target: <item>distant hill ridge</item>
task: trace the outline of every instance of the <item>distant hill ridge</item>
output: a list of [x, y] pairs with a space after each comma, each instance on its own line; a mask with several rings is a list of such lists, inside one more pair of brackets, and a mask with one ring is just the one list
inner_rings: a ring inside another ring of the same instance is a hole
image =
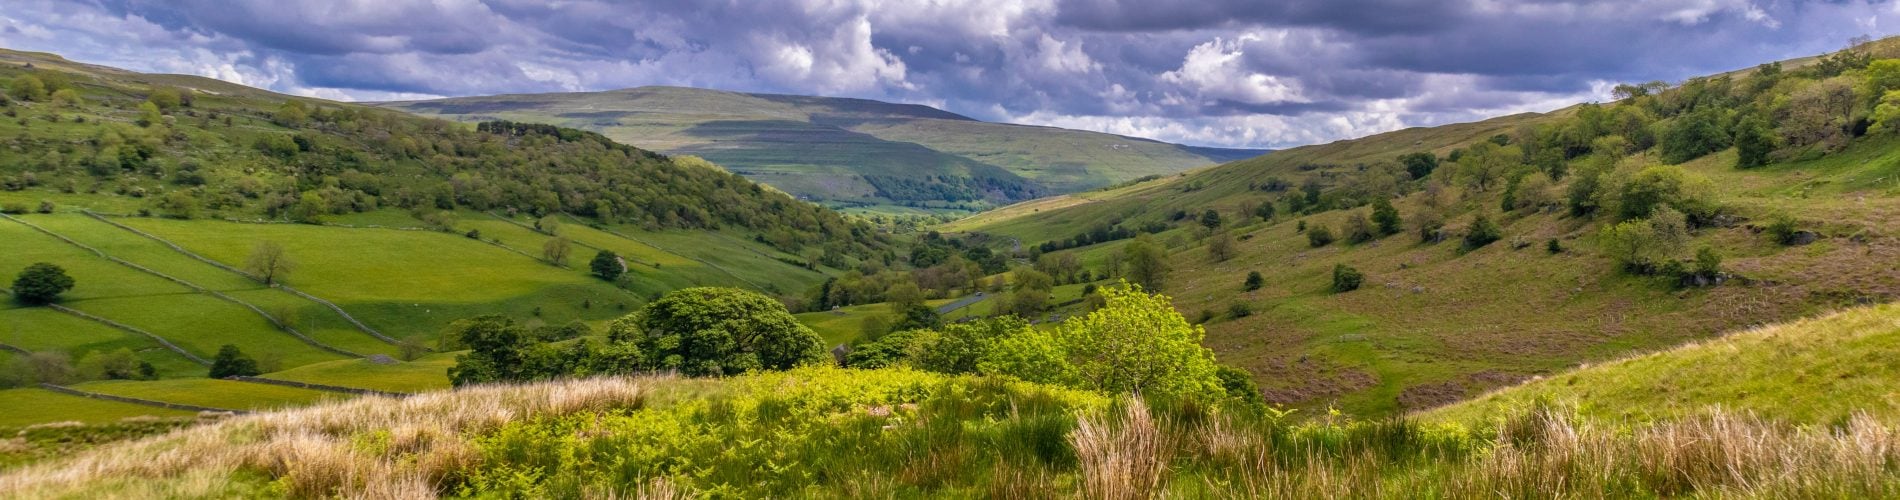
[[547, 123], [596, 131], [621, 142], [666, 153], [696, 155], [803, 198], [827, 202], [835, 206], [878, 206], [932, 209], [976, 209], [1048, 195], [1093, 189], [1147, 176], [1164, 175], [1264, 154], [1263, 150], [1195, 147], [1102, 133], [1048, 127], [985, 122], [929, 106], [853, 98], [746, 93], [684, 87], [650, 86], [597, 92], [516, 94], [383, 103], [379, 105], [425, 115], [472, 121], [495, 119]]

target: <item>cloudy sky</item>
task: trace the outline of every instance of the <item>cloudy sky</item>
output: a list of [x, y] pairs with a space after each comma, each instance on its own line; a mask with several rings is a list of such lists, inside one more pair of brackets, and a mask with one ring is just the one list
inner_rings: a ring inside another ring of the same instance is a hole
[[1838, 49], [1853, 35], [1883, 35], [1900, 26], [1900, 5], [1893, 2], [1760, 0], [1018, 0], [651, 0], [4, 0], [0, 15], [0, 47], [55, 52], [72, 59], [145, 71], [198, 74], [283, 92], [344, 100], [381, 100], [524, 92], [599, 90], [661, 84], [748, 91], [860, 97], [928, 104], [982, 119], [1089, 129], [1198, 145], [1275, 148], [1361, 136], [1408, 126], [1434, 125], [1602, 99], [1615, 82], [1683, 78]]

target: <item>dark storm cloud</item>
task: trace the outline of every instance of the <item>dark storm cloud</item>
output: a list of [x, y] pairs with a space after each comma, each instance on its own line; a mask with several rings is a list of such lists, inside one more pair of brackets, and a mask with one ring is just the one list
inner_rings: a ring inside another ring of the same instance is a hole
[[588, 0], [10, 0], [0, 14], [0, 45], [142, 70], [201, 74], [281, 91], [339, 99], [367, 100], [498, 93], [597, 90], [659, 84], [752, 91], [861, 97], [930, 104], [979, 118], [1092, 129], [1203, 145], [1281, 147], [1524, 111], [1541, 111], [1602, 97], [1608, 86], [1621, 81], [1672, 80], [1839, 48], [1848, 36], [1878, 33], [1897, 16], [1891, 3], [1772, 0], [1358, 0], [940, 0], [929, 2], [872, 0], [630, 1]]

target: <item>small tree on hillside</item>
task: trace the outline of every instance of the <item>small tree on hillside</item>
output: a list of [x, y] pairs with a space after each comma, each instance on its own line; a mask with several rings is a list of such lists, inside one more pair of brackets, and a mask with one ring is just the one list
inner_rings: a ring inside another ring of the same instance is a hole
[[549, 263], [558, 266], [566, 266], [568, 257], [571, 251], [571, 243], [567, 238], [560, 236], [556, 236], [545, 243], [543, 247], [543, 257]]
[[1403, 231], [1402, 221], [1398, 212], [1386, 198], [1380, 198], [1374, 202], [1372, 212], [1372, 220], [1377, 226], [1382, 235], [1392, 235]]
[[271, 285], [282, 281], [295, 267], [295, 263], [288, 257], [284, 248], [279, 244], [273, 241], [264, 241], [257, 244], [246, 263], [246, 270], [266, 284]]
[[18, 275], [12, 285], [12, 292], [16, 299], [25, 304], [34, 305], [50, 303], [56, 300], [58, 296], [74, 287], [75, 282], [63, 269], [56, 265], [42, 262], [30, 265]]
[[1486, 215], [1480, 212], [1474, 219], [1468, 228], [1464, 240], [1464, 247], [1468, 250], [1474, 250], [1490, 244], [1502, 238], [1501, 228]]
[[216, 379], [221, 379], [240, 376], [255, 376], [262, 373], [258, 366], [256, 361], [243, 353], [234, 345], [227, 344], [220, 347], [209, 372], [209, 377]]
[[1309, 241], [1309, 245], [1314, 248], [1323, 247], [1334, 241], [1334, 237], [1330, 229], [1324, 225], [1317, 224], [1309, 227], [1305, 231]]
[[1220, 227], [1222, 223], [1222, 219], [1218, 211], [1211, 209], [1207, 209], [1202, 215], [1199, 220], [1200, 224], [1207, 228], [1212, 229]]
[[1215, 234], [1209, 237], [1206, 247], [1210, 257], [1217, 262], [1225, 261], [1233, 257], [1235, 241], [1231, 234], [1225, 231], [1215, 233]]
[[1256, 271], [1251, 271], [1247, 276], [1243, 285], [1243, 291], [1254, 291], [1263, 287], [1264, 280], [1261, 274]]
[[596, 276], [611, 282], [615, 280], [627, 270], [625, 264], [614, 251], [602, 249], [590, 262], [590, 270]]
[[1341, 264], [1337, 264], [1334, 269], [1331, 290], [1336, 293], [1340, 293], [1349, 292], [1357, 289], [1362, 285], [1363, 279], [1363, 274], [1351, 267]]
[[828, 359], [821, 338], [789, 313], [782, 303], [760, 294], [739, 289], [700, 287], [674, 291], [647, 305], [641, 313], [626, 316], [612, 324], [608, 336], [613, 342], [633, 344], [647, 369], [676, 370], [688, 376], [736, 375], [754, 370], [784, 370], [800, 365], [821, 363]]
[[1150, 234], [1141, 234], [1122, 249], [1122, 261], [1126, 269], [1124, 273], [1130, 280], [1146, 289], [1158, 290], [1163, 286], [1170, 271], [1166, 258], [1166, 250]]

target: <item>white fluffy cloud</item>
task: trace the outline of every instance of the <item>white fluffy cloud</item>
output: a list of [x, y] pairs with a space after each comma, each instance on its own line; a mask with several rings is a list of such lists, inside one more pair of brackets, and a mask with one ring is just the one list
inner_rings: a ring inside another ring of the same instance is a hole
[[924, 103], [981, 118], [1090, 129], [1202, 145], [1277, 148], [1525, 111], [1542, 111], [1601, 97], [1609, 81], [1675, 79], [1835, 49], [1850, 36], [1873, 30], [1900, 9], [1867, 0], [1815, 3], [1774, 0], [1475, 0], [1436, 2], [1395, 0], [758, 0], [741, 2], [542, 0], [8, 0], [0, 13], [0, 47], [56, 52], [78, 60], [148, 71], [191, 73], [294, 94], [346, 100], [379, 100], [496, 93], [601, 90], [644, 85], [683, 85], [747, 91], [833, 95]]

